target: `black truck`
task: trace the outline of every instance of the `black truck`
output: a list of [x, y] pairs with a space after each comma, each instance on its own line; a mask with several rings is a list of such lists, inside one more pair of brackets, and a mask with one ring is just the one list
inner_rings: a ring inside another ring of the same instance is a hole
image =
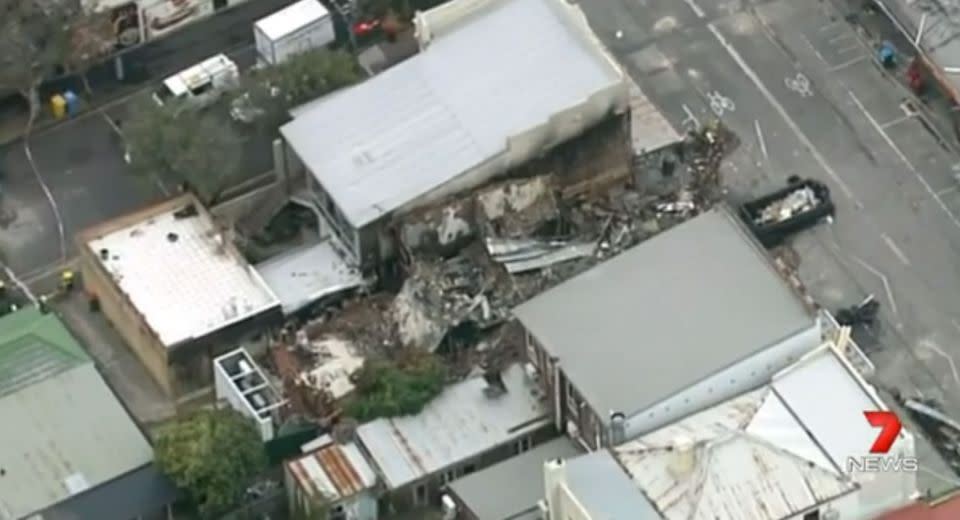
[[789, 236], [813, 226], [820, 222], [833, 217], [835, 210], [828, 186], [814, 179], [804, 179], [794, 176], [789, 179], [786, 187], [769, 194], [747, 202], [739, 206], [739, 215], [765, 248], [770, 248], [779, 245]]

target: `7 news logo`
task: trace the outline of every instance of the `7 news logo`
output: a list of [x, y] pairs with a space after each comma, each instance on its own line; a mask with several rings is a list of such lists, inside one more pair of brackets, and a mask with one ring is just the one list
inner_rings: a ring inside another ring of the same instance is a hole
[[895, 413], [890, 411], [865, 411], [864, 416], [870, 425], [881, 430], [869, 450], [870, 455], [857, 457], [847, 457], [847, 472], [917, 472], [919, 467], [917, 459], [913, 457], [904, 457], [888, 454], [902, 430], [902, 423]]

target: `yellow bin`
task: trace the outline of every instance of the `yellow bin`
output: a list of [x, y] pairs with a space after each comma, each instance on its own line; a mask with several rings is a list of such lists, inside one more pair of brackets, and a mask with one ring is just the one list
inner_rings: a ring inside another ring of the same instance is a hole
[[57, 94], [52, 96], [50, 100], [50, 107], [53, 117], [57, 119], [60, 119], [64, 117], [66, 112], [66, 100], [61, 94]]

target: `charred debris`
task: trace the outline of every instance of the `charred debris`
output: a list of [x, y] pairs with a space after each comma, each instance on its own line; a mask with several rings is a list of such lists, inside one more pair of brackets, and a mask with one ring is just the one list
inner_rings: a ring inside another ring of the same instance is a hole
[[296, 414], [329, 419], [337, 415], [339, 401], [352, 387], [350, 381], [360, 362], [340, 360], [324, 377], [314, 366], [333, 363], [331, 354], [318, 345], [337, 343], [350, 359], [399, 355], [414, 349], [438, 354], [448, 367], [450, 377], [461, 378], [477, 371], [494, 374], [522, 355], [522, 334], [509, 318], [513, 306], [656, 234], [713, 207], [722, 197], [720, 168], [725, 156], [737, 144], [734, 135], [719, 124], [689, 134], [685, 142], [675, 149], [641, 157], [614, 173], [569, 177], [547, 172], [499, 182], [407, 215], [392, 224], [400, 246], [396, 280], [381, 280], [381, 287], [396, 287], [400, 290], [358, 294], [305, 322], [291, 324], [268, 364], [282, 380]]

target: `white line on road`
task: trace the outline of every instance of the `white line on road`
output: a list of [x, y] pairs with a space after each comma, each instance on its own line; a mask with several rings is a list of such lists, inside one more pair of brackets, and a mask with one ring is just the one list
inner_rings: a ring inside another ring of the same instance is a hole
[[910, 261], [906, 255], [903, 251], [890, 236], [885, 233], [882, 233], [881, 236], [884, 241], [887, 245], [904, 265], [910, 265]]
[[829, 64], [813, 43], [805, 34], [801, 33], [801, 36], [810, 49], [812, 50], [818, 59], [826, 65], [830, 65]]
[[915, 176], [924, 187], [929, 194], [949, 217], [956, 227], [960, 228], [960, 221], [941, 199], [922, 175], [916, 169], [876, 120], [866, 109], [853, 92], [849, 90], [849, 94], [854, 103], [864, 115], [875, 129], [887, 143], [888, 145]]
[[859, 206], [860, 203], [847, 185], [826, 161], [810, 140], [802, 131], [797, 124], [790, 116], [785, 109], [767, 88], [739, 53], [726, 39], [711, 22], [707, 27], [745, 74], [754, 84], [784, 120], [800, 141], [808, 150], [821, 167], [837, 184], [845, 195]]
[[49, 204], [56, 221], [58, 236], [60, 256], [61, 261], [66, 257], [66, 243], [64, 226], [59, 207], [50, 189], [35, 163], [30, 146], [30, 141], [31, 135], [26, 135], [23, 141], [23, 149], [33, 174], [40, 185]]
[[860, 56], [829, 68], [828, 71], [831, 72], [836, 72], [843, 69], [847, 68], [858, 63], [866, 60], [868, 56]]
[[845, 54], [849, 52], [861, 50], [862, 46], [858, 43], [857, 44], [851, 45], [837, 50], [836, 52], [838, 55], [841, 54]]
[[120, 128], [116, 122], [105, 112], [101, 112], [100, 114], [110, 127], [118, 136], [122, 138], [123, 134]]
[[882, 124], [880, 126], [885, 129], [914, 118], [916, 114], [910, 114]]
[[922, 347], [927, 349], [946, 359], [950, 367], [955, 382], [960, 388], [960, 372], [958, 372], [955, 362], [953, 358], [931, 342], [927, 341], [918, 341], [918, 347]]
[[699, 119], [696, 116], [686, 104], [682, 104], [682, 108], [687, 116], [688, 120], [683, 122], [685, 123], [688, 121], [692, 122], [695, 126], [695, 130], [699, 130], [701, 126]]
[[828, 40], [828, 43], [833, 44], [834, 44], [846, 39], [853, 38], [853, 35], [848, 33], [844, 33], [833, 37]]
[[893, 314], [897, 316], [899, 315], [897, 306], [893, 294], [892, 289], [886, 276], [863, 260], [855, 256], [851, 255], [851, 258], [867, 270], [869, 271], [880, 279], [882, 283], [888, 299], [890, 303]]
[[706, 15], [703, 9], [693, 0], [683, 0], [687, 4], [697, 17], [703, 19]]
[[38, 301], [37, 299], [30, 290], [25, 283], [16, 276], [10, 268], [3, 264], [3, 270], [7, 278], [10, 279], [31, 302], [32, 304], [37, 305]]
[[766, 146], [763, 134], [758, 120], [755, 120], [755, 130], [759, 145], [763, 156], [765, 160], [769, 160], [768, 152]]
[[960, 186], [955, 186], [957, 185], [942, 189], [937, 191], [937, 195], [940, 196], [946, 195], [954, 192], [957, 191]]

